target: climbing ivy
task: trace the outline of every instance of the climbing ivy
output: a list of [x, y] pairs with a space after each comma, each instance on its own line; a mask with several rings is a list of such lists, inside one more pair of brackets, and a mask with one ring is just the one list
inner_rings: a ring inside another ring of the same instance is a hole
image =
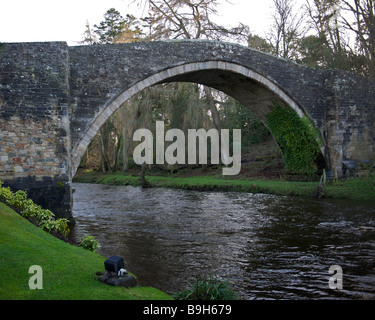
[[319, 154], [319, 145], [317, 139], [317, 134], [316, 130], [313, 130], [313, 126], [310, 122], [308, 118], [300, 118], [295, 111], [289, 108], [285, 108], [277, 105], [271, 112], [267, 114], [267, 125], [281, 149], [287, 170], [293, 173], [309, 175], [313, 175], [315, 171], [314, 167], [314, 163]]

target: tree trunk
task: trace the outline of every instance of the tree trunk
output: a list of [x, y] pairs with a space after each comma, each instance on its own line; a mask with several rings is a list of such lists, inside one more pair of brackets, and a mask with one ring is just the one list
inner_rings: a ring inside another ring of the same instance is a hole
[[128, 169], [128, 165], [127, 150], [127, 146], [126, 131], [124, 127], [122, 129], [122, 148], [123, 166], [123, 172], [126, 172]]
[[108, 157], [106, 153], [106, 149], [103, 137], [104, 133], [104, 129], [103, 131], [101, 127], [100, 132], [101, 152], [102, 164], [102, 170], [104, 174], [107, 171], [112, 172], [111, 169], [110, 163], [109, 162]]
[[145, 176], [146, 170], [146, 166], [147, 166], [144, 162], [142, 165], [140, 180], [141, 186], [143, 188], [150, 188], [151, 186], [151, 184], [146, 180]]

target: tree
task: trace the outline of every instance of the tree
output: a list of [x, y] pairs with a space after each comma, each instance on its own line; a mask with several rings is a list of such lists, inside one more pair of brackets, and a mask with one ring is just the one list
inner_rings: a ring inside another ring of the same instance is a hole
[[123, 31], [126, 25], [126, 21], [116, 9], [110, 8], [104, 15], [105, 21], [100, 22], [99, 26], [94, 24], [95, 29], [96, 27], [95, 33], [97, 33], [99, 37], [99, 43], [103, 44], [108, 43], [112, 43]]
[[293, 0], [273, 0], [275, 8], [273, 16], [273, 23], [268, 34], [268, 41], [273, 45], [275, 55], [288, 59], [296, 59], [297, 55], [298, 41], [304, 33], [304, 29], [302, 27], [302, 16], [294, 12], [295, 5]]
[[211, 17], [217, 14], [218, 0], [138, 0], [137, 3], [141, 6], [147, 7], [150, 16], [146, 18], [150, 29], [150, 33], [152, 40], [167, 39], [199, 39], [203, 38], [207, 39], [224, 40], [230, 38], [232, 40], [235, 38], [245, 40], [249, 29], [244, 25], [240, 23], [237, 27], [225, 27], [212, 22]]
[[87, 19], [86, 24], [86, 29], [83, 35], [83, 40], [79, 43], [83, 44], [87, 44], [92, 45], [98, 41], [96, 34], [94, 33], [90, 27], [89, 21]]
[[133, 15], [131, 15], [127, 14], [125, 20], [124, 19], [125, 22], [121, 32], [116, 36], [115, 37], [112, 42], [119, 43], [128, 43], [133, 42], [142, 41], [146, 40], [140, 25], [141, 21], [138, 19]]
[[[347, 70], [351, 70], [351, 66], [349, 58], [348, 44], [345, 40], [346, 35], [343, 28], [340, 27], [341, 20], [339, 0], [311, 0], [306, 3], [305, 9], [308, 20], [308, 27], [316, 34], [302, 39], [301, 50], [302, 61], [309, 61], [308, 65], [315, 66], [319, 66], [329, 68], [339, 68]], [[313, 64], [314, 58], [316, 61], [316, 65]]]
[[353, 22], [348, 21], [349, 19], [342, 17], [346, 29], [354, 32], [356, 39], [356, 48], [358, 53], [364, 57], [364, 72], [370, 77], [375, 78], [375, 0], [342, 0], [344, 10], [350, 14], [354, 20]]
[[249, 47], [265, 52], [270, 53], [274, 52], [274, 47], [265, 39], [257, 35], [249, 34], [248, 37], [247, 43]]

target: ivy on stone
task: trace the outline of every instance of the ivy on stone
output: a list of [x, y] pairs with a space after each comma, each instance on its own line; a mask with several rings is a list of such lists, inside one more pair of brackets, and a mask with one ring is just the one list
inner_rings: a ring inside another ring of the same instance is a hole
[[314, 164], [318, 157], [319, 153], [319, 145], [316, 137], [316, 133], [312, 131], [312, 126], [307, 118], [300, 118], [296, 112], [290, 108], [277, 105], [274, 109], [266, 115], [267, 125], [279, 146], [283, 155], [286, 169], [292, 173], [308, 175], [313, 175], [315, 172]]

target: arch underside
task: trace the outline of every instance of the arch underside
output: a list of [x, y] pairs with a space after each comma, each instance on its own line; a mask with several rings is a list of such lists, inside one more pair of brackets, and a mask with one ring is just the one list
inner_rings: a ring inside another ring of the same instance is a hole
[[206, 61], [193, 63], [184, 64], [158, 72], [151, 76], [140, 81], [128, 88], [112, 99], [103, 107], [81, 139], [75, 145], [72, 150], [72, 163], [71, 178], [75, 175], [82, 157], [91, 141], [96, 135], [100, 128], [116, 110], [134, 95], [146, 88], [158, 84], [172, 82], [192, 82], [202, 84], [214, 88], [223, 92], [237, 100], [252, 111], [258, 119], [264, 122], [266, 114], [271, 111], [275, 104], [288, 105], [297, 112], [300, 117], [305, 116], [305, 111], [286, 93], [278, 86], [270, 80], [249, 68], [232, 63], [220, 61]]

